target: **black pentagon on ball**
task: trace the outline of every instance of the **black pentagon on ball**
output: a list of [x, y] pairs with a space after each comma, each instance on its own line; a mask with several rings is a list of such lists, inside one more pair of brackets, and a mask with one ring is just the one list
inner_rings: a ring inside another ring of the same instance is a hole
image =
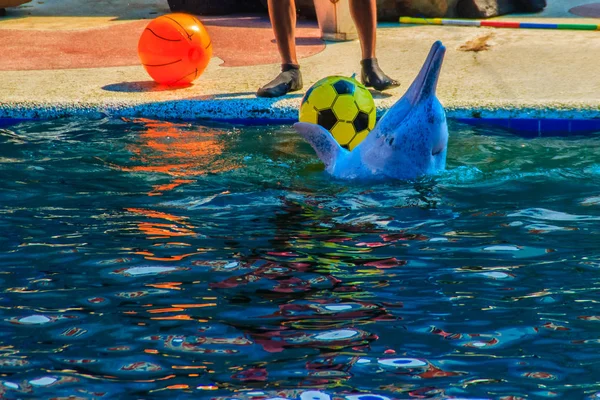
[[355, 90], [355, 86], [352, 82], [343, 79], [336, 82], [332, 85], [338, 95], [346, 94], [350, 94], [353, 95]]
[[333, 126], [337, 123], [337, 119], [335, 115], [331, 109], [328, 109], [324, 110], [318, 111], [318, 116], [317, 123], [326, 129], [330, 131], [332, 130]]
[[359, 111], [358, 115], [356, 117], [353, 122], [353, 125], [357, 133], [361, 132], [366, 129], [368, 128], [369, 120], [369, 115], [363, 111]]

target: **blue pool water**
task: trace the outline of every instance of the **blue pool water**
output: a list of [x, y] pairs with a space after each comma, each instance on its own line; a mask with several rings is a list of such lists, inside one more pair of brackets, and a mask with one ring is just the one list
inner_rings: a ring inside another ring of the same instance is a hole
[[452, 123], [446, 173], [414, 182], [352, 183], [330, 180], [312, 150], [288, 127], [243, 127], [150, 121], [68, 119], [42, 122], [21, 121], [0, 130], [0, 399], [71, 398], [294, 399], [488, 399], [599, 398], [600, 386], [600, 135], [524, 139], [502, 130]]

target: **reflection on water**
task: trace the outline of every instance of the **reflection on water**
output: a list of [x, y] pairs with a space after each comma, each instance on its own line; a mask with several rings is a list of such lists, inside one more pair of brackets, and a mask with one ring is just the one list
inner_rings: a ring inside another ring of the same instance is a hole
[[153, 190], [148, 195], [159, 195], [166, 191], [172, 190], [180, 185], [194, 183], [195, 180], [181, 178], [229, 171], [239, 167], [239, 162], [221, 157], [226, 148], [224, 138], [230, 132], [209, 128], [197, 129], [189, 124], [165, 122], [143, 119], [136, 119], [131, 122], [137, 125], [140, 129], [135, 141], [128, 144], [126, 148], [132, 155], [127, 165], [112, 165], [125, 172], [144, 172], [165, 174], [173, 178], [167, 183], [153, 185]]
[[120, 120], [23, 122], [0, 129], [0, 398], [108, 398], [323, 399], [496, 398], [597, 398], [599, 297], [600, 159], [597, 136], [524, 140], [501, 131], [489, 132], [452, 124], [447, 172], [418, 182], [350, 183], [329, 179], [310, 148], [287, 127], [238, 127], [138, 120]]

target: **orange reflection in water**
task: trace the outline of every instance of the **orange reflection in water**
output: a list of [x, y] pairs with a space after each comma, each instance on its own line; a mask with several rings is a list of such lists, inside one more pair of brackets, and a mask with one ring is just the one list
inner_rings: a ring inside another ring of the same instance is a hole
[[172, 307], [172, 308], [153, 309], [148, 310], [148, 313], [164, 313], [177, 312], [184, 311], [184, 309], [182, 308], [177, 308]]
[[[165, 222], [141, 221], [137, 223], [137, 229], [148, 237], [148, 239], [169, 239], [173, 237], [192, 237], [197, 234], [194, 230], [195, 226], [187, 222], [187, 218], [153, 210], [137, 208], [125, 208], [126, 211], [151, 219], [159, 219]], [[146, 259], [160, 261], [179, 261], [190, 256], [202, 253], [202, 251], [195, 251], [181, 254], [171, 255], [164, 257], [159, 257], [152, 251], [147, 249], [134, 251], [134, 254], [143, 255]], [[190, 247], [190, 244], [178, 243], [178, 247]]]
[[197, 308], [212, 307], [218, 305], [215, 303], [208, 303], [204, 304], [173, 304], [172, 307], [185, 308]]
[[150, 237], [157, 237], [164, 238], [180, 236], [193, 236], [194, 232], [189, 229], [176, 226], [172, 224], [153, 223], [147, 222], [149, 223], [143, 222], [138, 224], [139, 230], [145, 234]]
[[195, 182], [194, 180], [182, 179], [176, 179], [171, 182], [172, 183], [161, 185], [155, 185], [153, 186], [154, 190], [153, 191], [148, 193], [149, 196], [162, 195], [163, 192], [171, 190], [183, 184], [191, 183]]
[[162, 257], [146, 256], [145, 258], [149, 260], [164, 261], [179, 261], [187, 257], [199, 254], [202, 254], [202, 252], [196, 252], [194, 253], [185, 254], [179, 255], [175, 255], [167, 257]]
[[146, 286], [148, 286], [160, 289], [177, 290], [182, 290], [179, 286], [183, 284], [180, 282], [161, 282], [163, 283], [150, 284], [146, 284]]
[[[146, 217], [150, 219], [158, 219], [165, 220], [165, 223], [153, 222], [141, 222], [137, 223], [138, 230], [147, 235], [149, 239], [157, 239], [186, 236], [195, 236], [194, 226], [186, 222], [187, 218], [174, 215], [153, 210], [136, 208], [125, 208], [126, 211]], [[151, 256], [155, 255], [151, 252], [147, 251], [139, 251], [136, 254]], [[183, 258], [188, 255], [177, 256], [177, 260]]]
[[183, 384], [179, 384], [175, 385], [167, 386], [167, 389], [172, 389], [170, 390], [179, 389], [189, 389], [189, 385]]
[[[128, 172], [163, 174], [170, 182], [154, 185], [147, 195], [152, 196], [161, 195], [183, 185], [187, 185], [196, 182], [192, 177], [213, 173], [221, 173], [239, 168], [241, 164], [223, 157], [226, 145], [225, 137], [227, 132], [219, 129], [203, 128], [191, 128], [189, 124], [143, 119], [136, 119], [129, 121], [142, 128], [134, 142], [126, 147], [132, 156], [128, 165], [111, 165], [115, 168]], [[136, 223], [136, 228], [150, 240], [156, 240], [177, 238], [180, 242], [187, 237], [196, 237], [195, 227], [187, 221], [187, 218], [152, 210], [136, 208], [127, 208], [126, 211], [141, 215], [144, 219]], [[198, 250], [177, 253], [157, 254], [159, 249], [142, 249], [135, 252], [149, 260], [175, 262], [200, 253]]]
[[171, 182], [153, 186], [153, 190], [147, 194], [150, 196], [160, 195], [179, 186], [195, 182], [194, 180], [183, 178], [188, 177], [228, 171], [239, 168], [240, 164], [221, 158], [225, 148], [225, 142], [223, 141], [224, 131], [216, 129], [191, 130], [188, 124], [153, 120], [140, 118], [129, 121], [144, 127], [145, 131], [139, 134], [137, 142], [128, 146], [128, 150], [134, 155], [131, 161], [139, 165], [129, 166], [116, 166], [123, 171], [160, 173], [172, 176]]
[[186, 217], [182, 217], [167, 213], [152, 210], [136, 208], [126, 208], [126, 211], [143, 215], [150, 218], [164, 219], [173, 222], [180, 223], [184, 225], [192, 226], [185, 222], [187, 219]]
[[[191, 316], [187, 315], [174, 315], [176, 316], [160, 317], [153, 317], [149, 319], [154, 320], [188, 320], [190, 321], [194, 319]], [[206, 320], [202, 320], [205, 322], [206, 322]]]

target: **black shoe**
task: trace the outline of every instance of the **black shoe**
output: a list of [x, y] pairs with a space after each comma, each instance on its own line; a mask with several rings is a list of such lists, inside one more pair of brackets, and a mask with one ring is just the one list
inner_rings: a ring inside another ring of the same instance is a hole
[[282, 64], [282, 72], [273, 80], [258, 90], [256, 95], [259, 97], [266, 97], [270, 98], [283, 96], [289, 92], [301, 90], [303, 86], [302, 76], [298, 65], [292, 64]]
[[370, 59], [365, 59], [361, 61], [362, 70], [361, 77], [362, 83], [367, 87], [373, 87], [377, 90], [381, 91], [400, 86], [400, 83], [386, 75], [379, 66], [376, 58], [372, 58]]

